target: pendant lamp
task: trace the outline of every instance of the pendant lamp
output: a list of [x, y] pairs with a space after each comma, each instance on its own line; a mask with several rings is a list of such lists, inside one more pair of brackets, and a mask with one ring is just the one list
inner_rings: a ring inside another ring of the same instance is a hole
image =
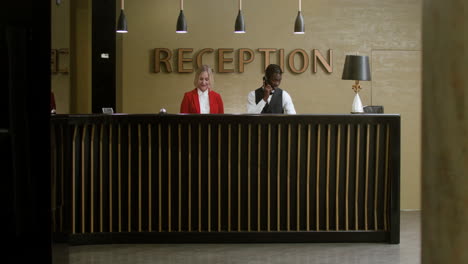
[[244, 18], [242, 12], [242, 0], [239, 0], [239, 9], [237, 17], [235, 23], [235, 29], [234, 33], [245, 33], [245, 27]]
[[117, 28], [116, 32], [119, 33], [127, 33], [128, 31], [127, 26], [127, 22], [126, 17], [124, 13], [124, 0], [121, 0], [121, 10], [120, 15], [118, 21]]
[[294, 30], [294, 34], [305, 34], [305, 29], [304, 20], [301, 11], [301, 0], [299, 0], [299, 9], [295, 22]]
[[183, 11], [183, 0], [180, 0], [180, 12], [178, 17], [176, 29], [176, 33], [187, 33], [187, 24]]

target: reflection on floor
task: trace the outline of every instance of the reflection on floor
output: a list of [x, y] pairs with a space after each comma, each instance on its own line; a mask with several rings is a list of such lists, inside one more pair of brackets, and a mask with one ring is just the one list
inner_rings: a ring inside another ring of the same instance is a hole
[[[396, 264], [401, 263], [416, 264], [420, 263], [420, 253], [421, 249], [420, 236], [420, 211], [401, 212], [401, 243], [396, 245], [373, 243], [329, 243], [301, 244], [134, 244], [75, 246], [69, 248], [68, 255], [65, 263], [73, 264], [94, 263], [104, 263], [121, 264], [126, 263], [139, 264], [148, 263], [183, 264], [238, 263], [253, 263], [257, 264], [266, 263], [296, 263], [371, 264]], [[61, 261], [55, 261], [55, 264], [60, 264]]]

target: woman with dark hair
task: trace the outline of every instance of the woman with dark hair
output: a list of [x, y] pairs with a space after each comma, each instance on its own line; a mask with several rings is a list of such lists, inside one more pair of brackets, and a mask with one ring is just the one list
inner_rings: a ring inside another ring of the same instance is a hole
[[213, 73], [211, 68], [206, 65], [201, 66], [195, 74], [194, 83], [195, 89], [185, 93], [181, 105], [180, 109], [180, 113], [203, 114], [224, 114], [224, 108], [222, 99], [220, 95], [212, 90], [214, 83]]

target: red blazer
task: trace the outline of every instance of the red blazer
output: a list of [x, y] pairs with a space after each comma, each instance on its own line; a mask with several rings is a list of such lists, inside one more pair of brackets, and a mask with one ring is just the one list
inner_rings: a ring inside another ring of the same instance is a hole
[[[200, 114], [200, 107], [198, 94], [197, 87], [195, 89], [185, 93], [180, 109], [180, 113]], [[210, 114], [224, 114], [224, 109], [223, 102], [219, 94], [209, 89], [209, 92]]]

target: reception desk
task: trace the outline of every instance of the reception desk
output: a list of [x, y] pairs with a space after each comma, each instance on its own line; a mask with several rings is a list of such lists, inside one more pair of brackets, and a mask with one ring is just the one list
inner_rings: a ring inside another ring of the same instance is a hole
[[400, 116], [388, 114], [338, 115], [229, 115], [115, 114], [111, 115], [56, 115], [51, 117], [52, 154], [53, 230], [55, 235], [74, 244], [101, 243], [175, 243], [312, 242], [378, 242], [399, 243], [400, 147]]

